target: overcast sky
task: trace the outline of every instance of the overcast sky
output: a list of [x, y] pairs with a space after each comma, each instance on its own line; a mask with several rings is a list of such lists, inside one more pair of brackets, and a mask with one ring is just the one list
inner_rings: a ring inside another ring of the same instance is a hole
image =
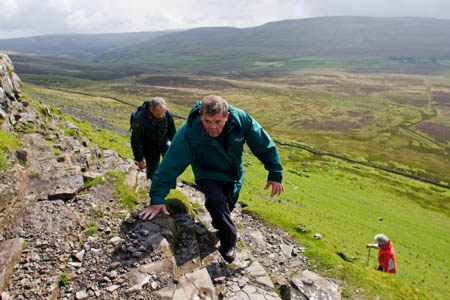
[[99, 33], [148, 31], [172, 29], [184, 29], [197, 27], [216, 26], [251, 27], [278, 20], [298, 18], [307, 18], [323, 16], [364, 16], [387, 17], [404, 16], [427, 17], [446, 19], [450, 19], [450, 0], [252, 0], [94, 0], [1, 0], [0, 9], [0, 38], [9, 38], [48, 34], [69, 33]]

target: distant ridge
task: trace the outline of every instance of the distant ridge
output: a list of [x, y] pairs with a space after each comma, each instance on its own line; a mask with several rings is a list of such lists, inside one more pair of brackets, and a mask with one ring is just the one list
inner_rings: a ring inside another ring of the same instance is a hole
[[401, 18], [345, 17], [319, 17], [321, 18], [300, 19], [271, 22], [260, 26], [242, 29], [226, 27], [197, 28], [185, 31], [168, 34], [131, 47], [114, 50], [101, 56], [103, 60], [111, 60], [126, 56], [129, 61], [142, 60], [146, 52], [149, 57], [158, 54], [194, 55], [211, 53], [222, 54], [253, 54], [266, 57], [307, 56], [381, 56], [426, 57], [440, 59], [450, 59], [450, 20], [405, 17]]
[[266, 56], [377, 56], [427, 57], [441, 59], [450, 59], [450, 20], [427, 18], [404, 17], [386, 18], [364, 17], [317, 17], [319, 18], [295, 19], [272, 22], [259, 26], [249, 28], [217, 27], [205, 27], [173, 32], [165, 31], [107, 34], [83, 34], [42, 36], [14, 39], [0, 39], [0, 49], [12, 51], [61, 54], [70, 54], [77, 57], [88, 56], [99, 56], [102, 60], [128, 62], [145, 60], [157, 54], [196, 55], [206, 53], [226, 54], [231, 53], [254, 54]]
[[7, 51], [14, 51], [35, 53], [44, 54], [50, 54], [71, 55], [80, 58], [92, 57], [115, 48], [129, 46], [156, 38], [163, 35], [174, 31], [152, 31], [150, 32], [116, 33], [100, 34], [69, 34], [47, 35], [21, 38], [7, 39], [0, 39], [0, 49]]

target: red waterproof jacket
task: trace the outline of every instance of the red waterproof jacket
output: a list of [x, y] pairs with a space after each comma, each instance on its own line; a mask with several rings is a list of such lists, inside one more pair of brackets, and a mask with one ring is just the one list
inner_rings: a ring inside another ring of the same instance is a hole
[[378, 260], [379, 264], [383, 270], [384, 272], [395, 273], [396, 273], [396, 265], [394, 252], [393, 247], [393, 246], [390, 240], [386, 245], [381, 246], [378, 255]]

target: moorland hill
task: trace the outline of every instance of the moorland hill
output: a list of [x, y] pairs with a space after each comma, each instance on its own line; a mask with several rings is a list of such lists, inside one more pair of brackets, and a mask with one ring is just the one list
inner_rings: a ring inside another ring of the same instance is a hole
[[253, 55], [271, 58], [279, 57], [318, 56], [391, 56], [430, 58], [442, 59], [450, 57], [450, 20], [441, 20], [425, 18], [383, 18], [361, 17], [322, 17], [318, 18], [287, 20], [268, 23], [260, 26], [240, 29], [229, 27], [197, 28], [165, 35], [140, 44], [122, 48], [101, 55], [102, 60], [111, 60], [119, 58], [130, 61], [145, 59], [145, 50], [149, 57], [158, 54], [170, 53], [181, 55], [199, 55], [211, 53], [218, 55]]
[[[248, 69], [267, 64], [271, 67], [277, 67], [276, 62], [289, 63], [287, 69], [300, 68], [296, 60], [308, 57], [345, 58], [364, 57], [384, 57], [396, 62], [433, 65], [442, 67], [439, 60], [450, 60], [450, 20], [406, 17], [386, 18], [364, 17], [318, 17], [318, 18], [283, 20], [248, 28], [220, 27], [193, 28], [188, 30], [114, 34], [72, 35], [63, 35], [45, 36], [14, 39], [0, 39], [0, 50], [34, 53], [42, 55], [64, 55], [85, 61], [107, 64], [131, 64], [164, 70], [175, 69], [190, 72], [209, 72], [216, 73], [222, 69], [237, 71], [244, 66]], [[21, 59], [13, 56], [16, 62], [21, 63]]]

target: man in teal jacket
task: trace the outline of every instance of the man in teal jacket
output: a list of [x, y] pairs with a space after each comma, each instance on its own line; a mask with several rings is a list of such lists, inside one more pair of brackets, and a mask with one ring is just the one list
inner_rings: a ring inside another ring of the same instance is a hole
[[268, 180], [265, 189], [272, 187], [271, 196], [278, 195], [284, 190], [282, 183], [282, 167], [276, 146], [271, 138], [257, 122], [246, 112], [228, 105], [226, 101], [221, 96], [209, 95], [194, 105], [185, 124], [179, 129], [153, 178], [150, 190], [151, 204], [139, 214], [145, 219], [151, 220], [160, 212], [168, 214], [165, 205], [165, 199], [177, 177], [191, 164], [196, 182], [200, 189], [206, 196], [205, 206], [211, 215], [213, 227], [217, 229], [220, 242], [219, 252], [227, 262], [231, 263], [235, 257], [235, 247], [237, 240], [237, 231], [231, 217], [231, 213], [238, 198], [244, 179], [243, 157], [242, 156], [245, 141], [253, 153], [264, 165], [268, 172]]

